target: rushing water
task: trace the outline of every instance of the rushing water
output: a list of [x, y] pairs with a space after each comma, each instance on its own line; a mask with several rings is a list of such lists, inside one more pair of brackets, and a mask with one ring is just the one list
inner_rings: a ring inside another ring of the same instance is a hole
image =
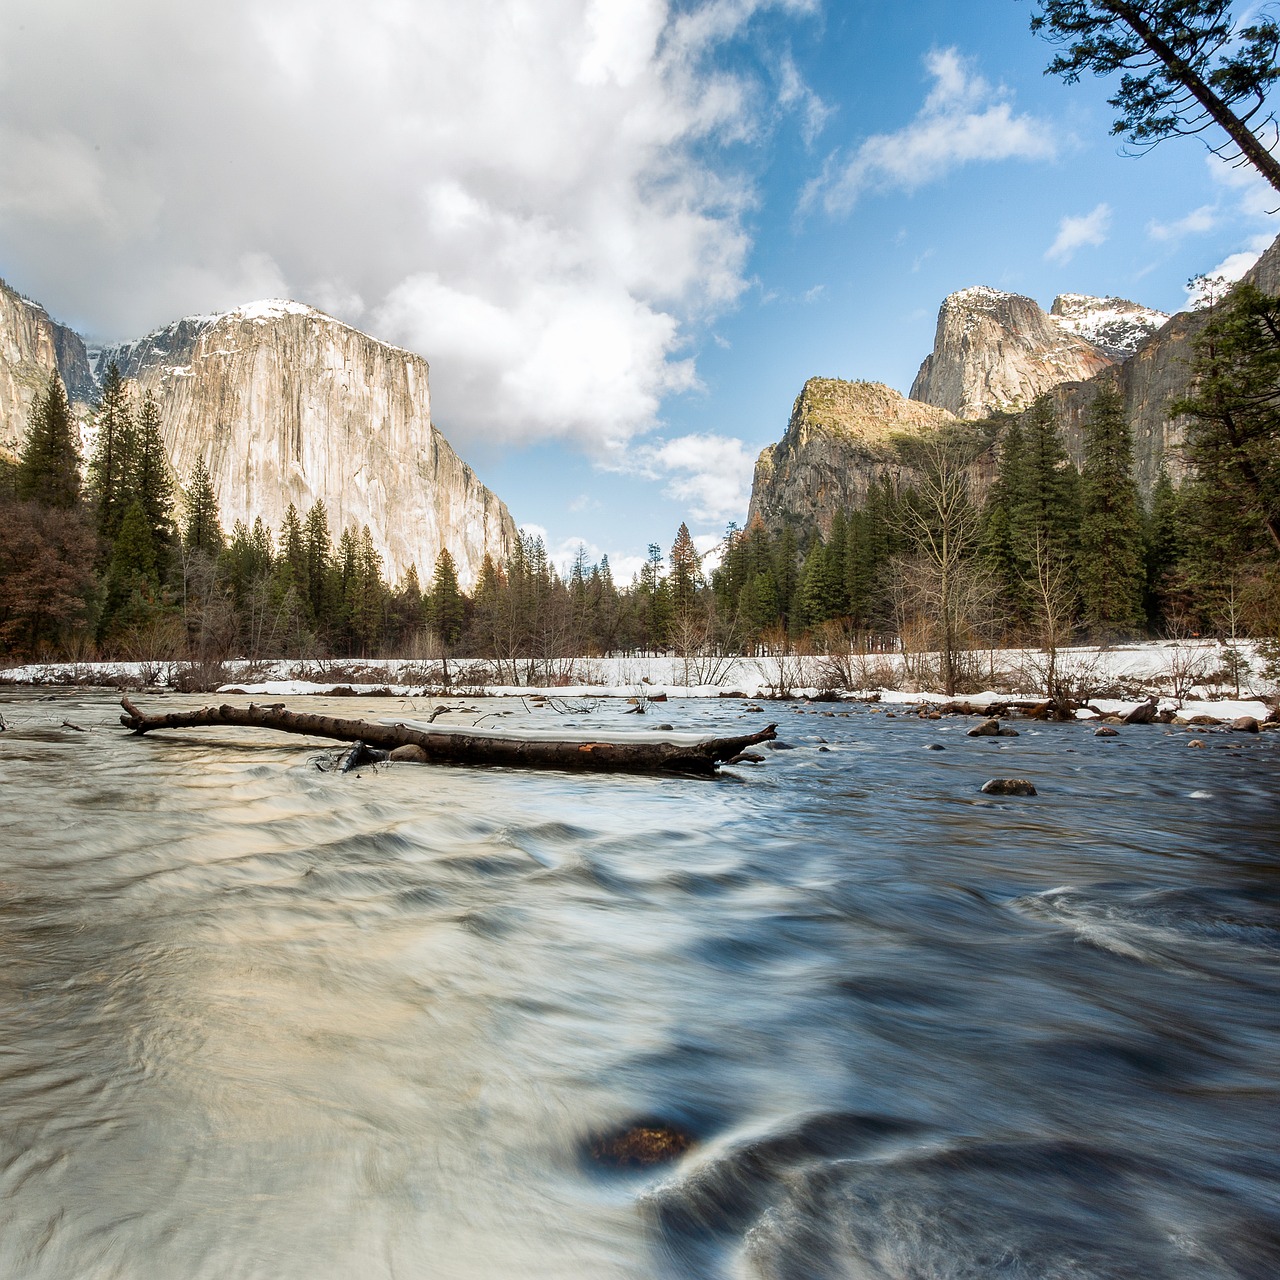
[[[964, 721], [925, 722], [857, 707], [768, 707], [790, 749], [717, 781], [389, 765], [342, 776], [316, 767], [331, 754], [305, 740], [228, 729], [128, 736], [107, 694], [24, 695], [0, 696], [0, 957], [0, 1276], [15, 1280], [733, 1277], [1055, 1280], [1275, 1280], [1280, 1259], [1280, 735], [1213, 734], [1189, 751], [1186, 732], [1152, 726], [1097, 740], [1085, 726], [1025, 726], [1019, 738], [966, 739]], [[643, 1118], [666, 1121], [697, 1138], [679, 1161], [630, 1173], [595, 1163], [592, 1140]], [[754, 728], [767, 719], [729, 701], [652, 708], [677, 728]], [[617, 704], [525, 712], [502, 721], [625, 727]], [[995, 801], [977, 790], [991, 775], [1031, 777], [1039, 796]], [[351, 699], [307, 704], [337, 714], [404, 715], [405, 703]]]

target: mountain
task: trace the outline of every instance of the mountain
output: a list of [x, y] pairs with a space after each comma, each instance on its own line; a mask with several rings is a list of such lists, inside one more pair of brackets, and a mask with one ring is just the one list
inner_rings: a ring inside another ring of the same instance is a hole
[[[1135, 446], [1135, 477], [1144, 495], [1150, 492], [1163, 466], [1176, 481], [1186, 474], [1180, 452], [1186, 424], [1169, 413], [1169, 405], [1188, 391], [1195, 341], [1205, 322], [1205, 312], [1189, 311], [1168, 316], [1123, 299], [1060, 294], [1048, 315], [1030, 298], [979, 286], [949, 295], [940, 309], [934, 349], [922, 364], [908, 400], [881, 384], [814, 378], [805, 384], [782, 440], [761, 452], [756, 468], [748, 519], [760, 518], [772, 532], [789, 523], [803, 537], [816, 529], [826, 535], [836, 508], [861, 505], [872, 480], [904, 471], [891, 442], [902, 431], [925, 432], [961, 418], [984, 418], [996, 410], [1024, 411], [1038, 394], [1050, 393], [1068, 452], [1078, 467], [1083, 461], [1083, 423], [1100, 387], [1113, 383], [1124, 398]], [[1270, 294], [1280, 294], [1280, 241], [1279, 237], [1243, 278]], [[995, 454], [989, 449], [974, 462], [975, 491], [981, 495], [994, 474]]]
[[1062, 328], [1082, 338], [1116, 361], [1124, 361], [1134, 354], [1142, 344], [1170, 319], [1167, 314], [1127, 300], [1111, 297], [1100, 298], [1087, 295], [1068, 293], [1056, 297], [1048, 315]]
[[1062, 382], [1089, 378], [1116, 363], [1113, 357], [1050, 318], [1033, 299], [979, 285], [948, 295], [940, 307], [933, 351], [923, 362], [910, 391], [910, 398], [945, 409], [962, 418], [984, 418], [993, 411], [1024, 409], [1041, 393]]
[[93, 398], [95, 386], [84, 343], [72, 330], [52, 320], [43, 307], [17, 293], [0, 279], [0, 452], [15, 454], [25, 436], [28, 414], [35, 396], [47, 386], [50, 371], [58, 368], [71, 400], [84, 402]]
[[[1134, 475], [1144, 495], [1150, 492], [1162, 467], [1178, 482], [1187, 473], [1181, 450], [1185, 434], [1185, 421], [1170, 414], [1169, 405], [1187, 393], [1190, 385], [1195, 340], [1207, 319], [1204, 311], [1190, 310], [1170, 316], [1126, 361], [1090, 379], [1063, 383], [1052, 390], [1052, 399], [1068, 452], [1077, 466], [1083, 461], [1083, 423], [1088, 410], [1102, 385], [1114, 384], [1123, 398], [1134, 442]], [[1242, 278], [1270, 294], [1280, 293], [1280, 236]]]
[[73, 372], [76, 399], [91, 398], [95, 374], [114, 362], [141, 393], [153, 392], [160, 406], [164, 439], [175, 475], [184, 484], [198, 456], [203, 458], [217, 490], [224, 529], [259, 516], [276, 531], [290, 501], [302, 516], [317, 499], [325, 503], [334, 540], [344, 527], [368, 525], [390, 581], [396, 581], [412, 563], [425, 586], [441, 547], [449, 548], [464, 589], [475, 583], [486, 552], [501, 560], [518, 534], [507, 506], [479, 481], [431, 422], [428, 365], [422, 357], [380, 342], [303, 303], [279, 300], [252, 303], [224, 313], [187, 317], [133, 342], [94, 352], [92, 369], [83, 342], [11, 291], [0, 299], [0, 416], [7, 441], [20, 442], [27, 406], [53, 365]]
[[884, 384], [813, 377], [807, 381], [795, 402], [784, 438], [758, 455], [747, 523], [759, 518], [772, 533], [791, 523], [803, 536], [817, 529], [826, 537], [835, 510], [863, 504], [870, 482], [886, 474], [897, 478], [904, 468], [894, 444], [895, 438], [925, 435], [957, 420], [949, 411], [908, 399]]

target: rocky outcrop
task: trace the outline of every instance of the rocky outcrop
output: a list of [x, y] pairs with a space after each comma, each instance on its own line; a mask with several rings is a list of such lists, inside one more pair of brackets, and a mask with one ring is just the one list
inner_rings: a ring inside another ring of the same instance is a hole
[[52, 320], [43, 307], [21, 296], [0, 280], [0, 451], [15, 454], [25, 436], [28, 414], [35, 396], [47, 386], [50, 373], [57, 367], [72, 400], [84, 402], [93, 399], [94, 384], [83, 342], [72, 330]]
[[1124, 299], [1068, 293], [1056, 297], [1049, 312], [1050, 318], [1062, 328], [1086, 341], [1116, 361], [1125, 361], [1170, 318], [1167, 314]]
[[963, 418], [984, 418], [994, 411], [1014, 411], [1025, 408], [1039, 395], [1064, 382], [1085, 380], [1114, 365], [1114, 358], [1053, 320], [1030, 298], [980, 286], [951, 294], [941, 303], [933, 351], [923, 362], [910, 391], [911, 399], [939, 407]]
[[803, 536], [816, 529], [826, 537], [835, 511], [863, 505], [870, 484], [885, 475], [897, 480], [907, 468], [894, 444], [895, 438], [924, 436], [957, 420], [948, 411], [904, 398], [900, 393], [879, 383], [810, 378], [795, 401], [787, 431], [778, 443], [763, 450], [756, 464], [748, 521], [758, 518], [774, 533], [788, 523]]
[[[1083, 463], [1084, 417], [1102, 385], [1115, 385], [1123, 398], [1134, 441], [1134, 475], [1144, 495], [1149, 494], [1163, 466], [1177, 483], [1187, 475], [1187, 465], [1182, 453], [1186, 421], [1170, 413], [1170, 405], [1187, 393], [1190, 385], [1195, 340], [1207, 318], [1203, 311], [1183, 311], [1172, 316], [1123, 363], [1088, 380], [1068, 382], [1053, 389], [1052, 398], [1067, 449], [1077, 467]], [[1269, 294], [1280, 293], [1280, 238], [1276, 240], [1243, 278]]]
[[448, 547], [465, 589], [476, 581], [485, 553], [503, 558], [517, 534], [507, 507], [479, 481], [431, 422], [427, 362], [421, 357], [380, 342], [312, 308], [294, 302], [272, 301], [247, 305], [221, 315], [189, 317], [133, 343], [102, 352], [101, 368], [114, 360], [124, 375], [159, 400], [166, 447], [179, 482], [188, 480], [197, 457], [202, 457], [217, 488], [224, 527], [259, 516], [276, 530], [290, 501], [302, 515], [317, 499], [325, 502], [334, 538], [344, 527], [368, 525], [392, 582], [414, 564], [424, 586], [429, 580], [440, 548]]

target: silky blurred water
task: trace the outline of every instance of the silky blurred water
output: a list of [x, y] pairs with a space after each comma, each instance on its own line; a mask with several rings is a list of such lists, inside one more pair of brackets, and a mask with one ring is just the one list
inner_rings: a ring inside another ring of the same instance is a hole
[[[1280, 1274], [1280, 735], [1203, 734], [1206, 750], [1187, 749], [1187, 733], [1152, 725], [1099, 741], [1086, 726], [1025, 725], [1019, 738], [967, 739], [965, 720], [923, 721], [861, 707], [771, 704], [759, 715], [735, 700], [655, 705], [645, 722], [724, 733], [779, 720], [784, 749], [715, 781], [394, 765], [333, 774], [327, 745], [232, 728], [134, 737], [119, 729], [108, 693], [0, 693], [0, 1086], [0, 1277], [47, 1280], [556, 1277], [980, 1278], [1267, 1278]], [[592, 1162], [591, 1140], [643, 1117], [665, 1120], [697, 1138], [679, 1162], [627, 1174]], [[627, 728], [620, 704], [479, 704], [506, 723]], [[307, 700], [306, 709], [367, 716], [408, 714], [405, 700]], [[1039, 796], [995, 801], [977, 790], [989, 776], [1031, 777]]]

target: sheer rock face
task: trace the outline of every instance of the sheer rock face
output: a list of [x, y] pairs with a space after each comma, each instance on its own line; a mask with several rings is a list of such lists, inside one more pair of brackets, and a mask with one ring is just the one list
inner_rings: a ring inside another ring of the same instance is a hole
[[[1182, 448], [1185, 438], [1186, 420], [1170, 414], [1169, 405], [1189, 392], [1195, 340], [1208, 317], [1204, 311], [1183, 311], [1172, 316], [1122, 364], [1087, 381], [1070, 382], [1053, 389], [1052, 398], [1068, 452], [1078, 467], [1083, 462], [1083, 425], [1088, 410], [1101, 387], [1109, 383], [1117, 387], [1124, 400], [1134, 442], [1134, 476], [1144, 495], [1149, 494], [1163, 467], [1177, 484], [1188, 474]], [[1243, 278], [1269, 294], [1280, 293], [1280, 238], [1276, 239]]]
[[756, 464], [748, 521], [759, 519], [774, 533], [787, 523], [805, 535], [815, 530], [827, 537], [835, 510], [864, 505], [870, 484], [885, 474], [896, 479], [907, 470], [893, 444], [894, 437], [926, 435], [957, 420], [951, 412], [904, 398], [899, 392], [878, 383], [811, 377], [795, 401], [787, 431], [778, 443], [763, 450]]
[[1085, 380], [1114, 365], [1114, 359], [1089, 341], [1056, 323], [1032, 299], [980, 286], [953, 293], [944, 300], [939, 313], [933, 352], [923, 361], [910, 392], [911, 399], [941, 407], [962, 418], [980, 419], [997, 410], [1017, 410], [1027, 407], [1040, 394], [1064, 382]]
[[1054, 299], [1049, 315], [1060, 327], [1082, 338], [1117, 361], [1127, 360], [1140, 346], [1170, 319], [1169, 315], [1127, 300], [1113, 297], [1100, 298], [1082, 294], [1063, 294]]
[[427, 362], [418, 356], [380, 342], [316, 310], [290, 301], [251, 304], [221, 315], [189, 317], [130, 344], [103, 351], [98, 363], [103, 371], [113, 359], [123, 375], [159, 400], [166, 446], [179, 483], [186, 484], [198, 455], [204, 459], [217, 490], [224, 529], [259, 516], [277, 532], [290, 501], [302, 517], [316, 500], [324, 501], [335, 542], [342, 528], [368, 525], [389, 579], [394, 582], [413, 564], [423, 585], [428, 585], [440, 548], [451, 551], [464, 589], [475, 583], [486, 551], [499, 561], [511, 547], [517, 528], [505, 505], [479, 481], [431, 422]]
[[84, 402], [93, 398], [94, 384], [83, 342], [73, 331], [51, 319], [43, 307], [23, 297], [0, 281], [0, 450], [15, 455], [25, 437], [28, 415], [35, 397], [46, 389], [51, 370], [58, 368], [71, 400]]

